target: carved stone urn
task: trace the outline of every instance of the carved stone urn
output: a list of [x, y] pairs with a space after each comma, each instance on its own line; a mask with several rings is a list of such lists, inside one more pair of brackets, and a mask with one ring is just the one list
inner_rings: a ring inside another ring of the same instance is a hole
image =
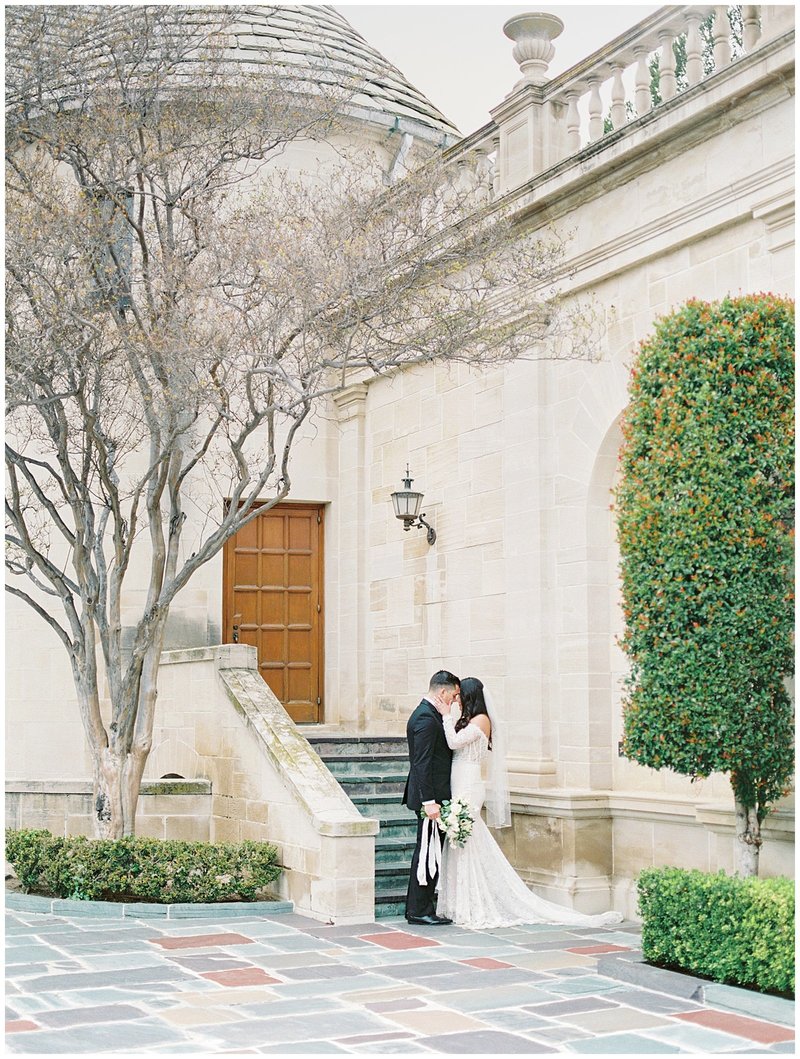
[[515, 87], [515, 89], [527, 84], [540, 85], [548, 82], [547, 69], [555, 54], [555, 48], [551, 42], [564, 30], [564, 24], [557, 16], [543, 12], [530, 12], [515, 16], [504, 23], [503, 33], [515, 43], [512, 54], [520, 66], [523, 78]]

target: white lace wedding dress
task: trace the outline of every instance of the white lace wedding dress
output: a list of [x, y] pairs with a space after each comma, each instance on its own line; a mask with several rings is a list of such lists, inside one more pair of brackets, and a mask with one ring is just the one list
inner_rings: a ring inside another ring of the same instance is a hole
[[594, 915], [582, 914], [542, 899], [529, 890], [503, 854], [479, 814], [486, 793], [481, 774], [481, 763], [489, 752], [488, 738], [476, 724], [469, 724], [457, 733], [452, 717], [444, 716], [444, 728], [448, 744], [453, 751], [451, 774], [452, 798], [463, 798], [472, 807], [474, 819], [473, 830], [463, 847], [451, 847], [445, 840], [439, 883], [437, 914], [450, 918], [458, 925], [478, 929], [505, 927], [519, 924], [548, 923], [577, 926], [599, 926], [622, 922], [622, 917], [617, 911]]

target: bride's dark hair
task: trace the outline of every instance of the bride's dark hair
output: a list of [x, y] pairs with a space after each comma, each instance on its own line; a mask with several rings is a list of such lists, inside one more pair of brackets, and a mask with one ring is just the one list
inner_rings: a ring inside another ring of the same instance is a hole
[[[467, 726], [472, 718], [481, 714], [488, 716], [488, 712], [483, 693], [484, 687], [480, 679], [469, 677], [461, 681], [461, 686], [460, 690], [462, 707], [461, 714], [455, 726], [455, 730], [459, 731]], [[491, 736], [488, 743], [491, 750]]]

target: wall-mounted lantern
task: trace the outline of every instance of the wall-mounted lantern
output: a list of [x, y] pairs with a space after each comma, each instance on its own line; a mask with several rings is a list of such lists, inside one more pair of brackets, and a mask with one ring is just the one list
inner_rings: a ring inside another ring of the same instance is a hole
[[425, 513], [419, 514], [424, 493], [411, 490], [412, 480], [407, 464], [406, 475], [403, 480], [405, 489], [391, 493], [395, 516], [404, 522], [404, 530], [426, 527], [427, 531], [427, 540], [430, 546], [436, 541], [436, 531], [426, 522], [424, 517]]

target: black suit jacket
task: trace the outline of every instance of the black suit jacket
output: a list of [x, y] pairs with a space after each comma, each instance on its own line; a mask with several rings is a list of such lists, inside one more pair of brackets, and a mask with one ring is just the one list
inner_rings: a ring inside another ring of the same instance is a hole
[[423, 699], [410, 717], [407, 726], [410, 769], [403, 797], [403, 803], [416, 812], [421, 808], [423, 802], [433, 800], [439, 803], [451, 798], [450, 775], [452, 752], [447, 745], [441, 716], [432, 704]]

